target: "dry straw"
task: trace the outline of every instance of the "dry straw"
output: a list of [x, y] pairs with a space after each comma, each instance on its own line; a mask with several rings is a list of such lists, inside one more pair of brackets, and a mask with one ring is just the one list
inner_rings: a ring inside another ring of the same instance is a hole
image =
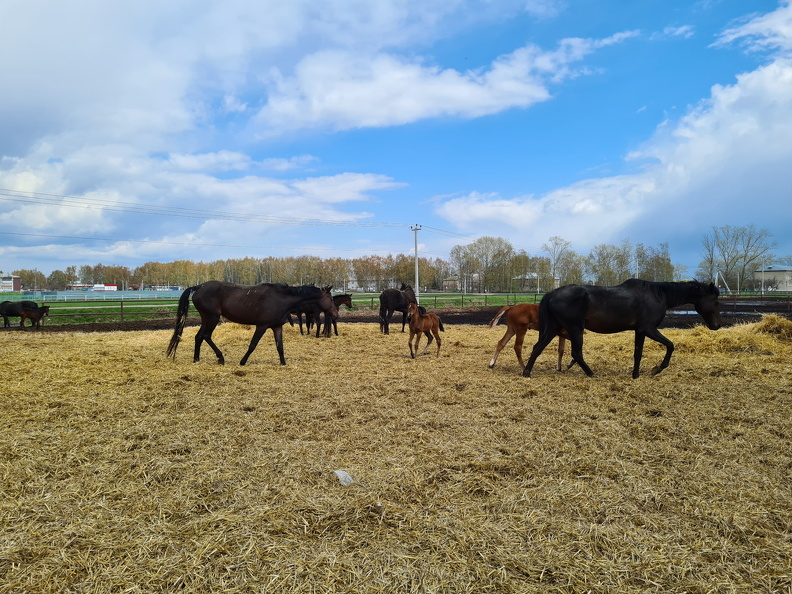
[[[657, 377], [648, 374], [664, 350], [648, 343], [641, 378], [631, 380], [632, 334], [586, 335], [584, 350], [597, 378], [585, 378], [578, 369], [555, 373], [552, 349], [541, 356], [531, 379], [522, 378], [512, 351], [505, 349], [494, 371], [486, 366], [503, 329], [447, 324], [441, 355], [410, 359], [406, 334], [381, 335], [374, 324], [341, 324], [339, 337], [316, 339], [285, 329], [286, 368], [280, 366], [268, 333], [246, 367], [234, 365], [245, 352], [251, 329], [223, 324], [214, 337], [230, 363], [219, 367], [207, 348], [200, 363], [191, 363], [194, 328], [188, 328], [175, 362], [164, 357], [169, 331], [95, 334], [10, 331], [0, 333], [4, 364], [0, 442], [0, 592], [789, 592], [792, 587], [791, 322], [770, 315], [761, 322], [711, 332], [703, 328], [664, 331], [678, 346], [669, 368]], [[353, 482], [343, 485], [336, 470], [347, 472]]]

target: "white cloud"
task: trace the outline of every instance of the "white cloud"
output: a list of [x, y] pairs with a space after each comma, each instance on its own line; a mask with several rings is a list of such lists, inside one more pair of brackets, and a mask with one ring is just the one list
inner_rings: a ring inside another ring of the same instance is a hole
[[747, 22], [730, 28], [723, 32], [719, 37], [717, 45], [724, 45], [739, 41], [745, 43], [750, 49], [758, 51], [770, 49], [788, 55], [792, 50], [792, 3], [786, 1], [776, 10], [761, 16], [754, 15]]
[[671, 26], [664, 28], [663, 33], [664, 36], [675, 37], [681, 37], [686, 39], [694, 36], [695, 32], [695, 28], [689, 25], [685, 25], [681, 26]]
[[[665, 241], [692, 242], [713, 226], [732, 224], [754, 224], [784, 238], [788, 235], [790, 201], [792, 197], [792, 123], [792, 61], [782, 56], [765, 66], [738, 76], [734, 84], [712, 86], [710, 97], [688, 110], [680, 120], [659, 125], [654, 136], [640, 149], [629, 154], [626, 159], [646, 163], [640, 173], [584, 181], [540, 196], [507, 199], [497, 196], [476, 194], [444, 201], [437, 206], [437, 212], [458, 228], [479, 234], [505, 234], [536, 246], [549, 236], [576, 237], [576, 248], [583, 251], [598, 243], [618, 242], [633, 233], [632, 241], [653, 244]], [[732, 40], [760, 29], [775, 37], [783, 28], [790, 6], [784, 6], [774, 13], [728, 33]], [[774, 38], [774, 46], [784, 46], [781, 40]]]
[[564, 39], [555, 50], [545, 51], [531, 44], [497, 58], [487, 69], [462, 71], [425, 64], [420, 60], [387, 54], [364, 56], [341, 50], [326, 50], [306, 56], [297, 66], [293, 76], [284, 76], [278, 71], [272, 72], [272, 89], [267, 102], [256, 117], [256, 123], [265, 134], [295, 129], [317, 127], [338, 130], [399, 125], [430, 118], [447, 116], [469, 118], [492, 114], [515, 107], [526, 107], [550, 98], [549, 85], [580, 74], [585, 69], [576, 69], [576, 64], [596, 49], [619, 43], [634, 36], [636, 32], [624, 32], [602, 40]]

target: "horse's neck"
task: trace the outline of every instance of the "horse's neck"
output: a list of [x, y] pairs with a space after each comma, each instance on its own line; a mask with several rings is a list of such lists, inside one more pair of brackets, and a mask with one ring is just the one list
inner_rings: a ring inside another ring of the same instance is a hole
[[667, 283], [661, 283], [662, 291], [663, 295], [665, 296], [667, 308], [672, 308], [681, 305], [695, 302], [689, 283], [683, 282], [678, 283], [672, 282]]

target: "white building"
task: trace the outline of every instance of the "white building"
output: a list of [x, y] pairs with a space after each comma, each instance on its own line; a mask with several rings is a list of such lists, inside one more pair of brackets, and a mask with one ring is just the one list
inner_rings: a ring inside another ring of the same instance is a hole
[[781, 291], [792, 291], [792, 268], [783, 266], [776, 266], [772, 265], [755, 271], [755, 279], [766, 288], [770, 288]]

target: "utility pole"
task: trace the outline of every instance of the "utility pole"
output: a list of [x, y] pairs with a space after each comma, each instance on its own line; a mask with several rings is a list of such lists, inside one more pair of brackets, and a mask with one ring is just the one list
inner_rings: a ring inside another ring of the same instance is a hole
[[418, 248], [418, 232], [422, 227], [417, 224], [410, 229], [414, 232], [414, 290], [416, 296], [416, 300], [420, 303], [419, 291], [420, 293], [419, 284], [419, 271]]

